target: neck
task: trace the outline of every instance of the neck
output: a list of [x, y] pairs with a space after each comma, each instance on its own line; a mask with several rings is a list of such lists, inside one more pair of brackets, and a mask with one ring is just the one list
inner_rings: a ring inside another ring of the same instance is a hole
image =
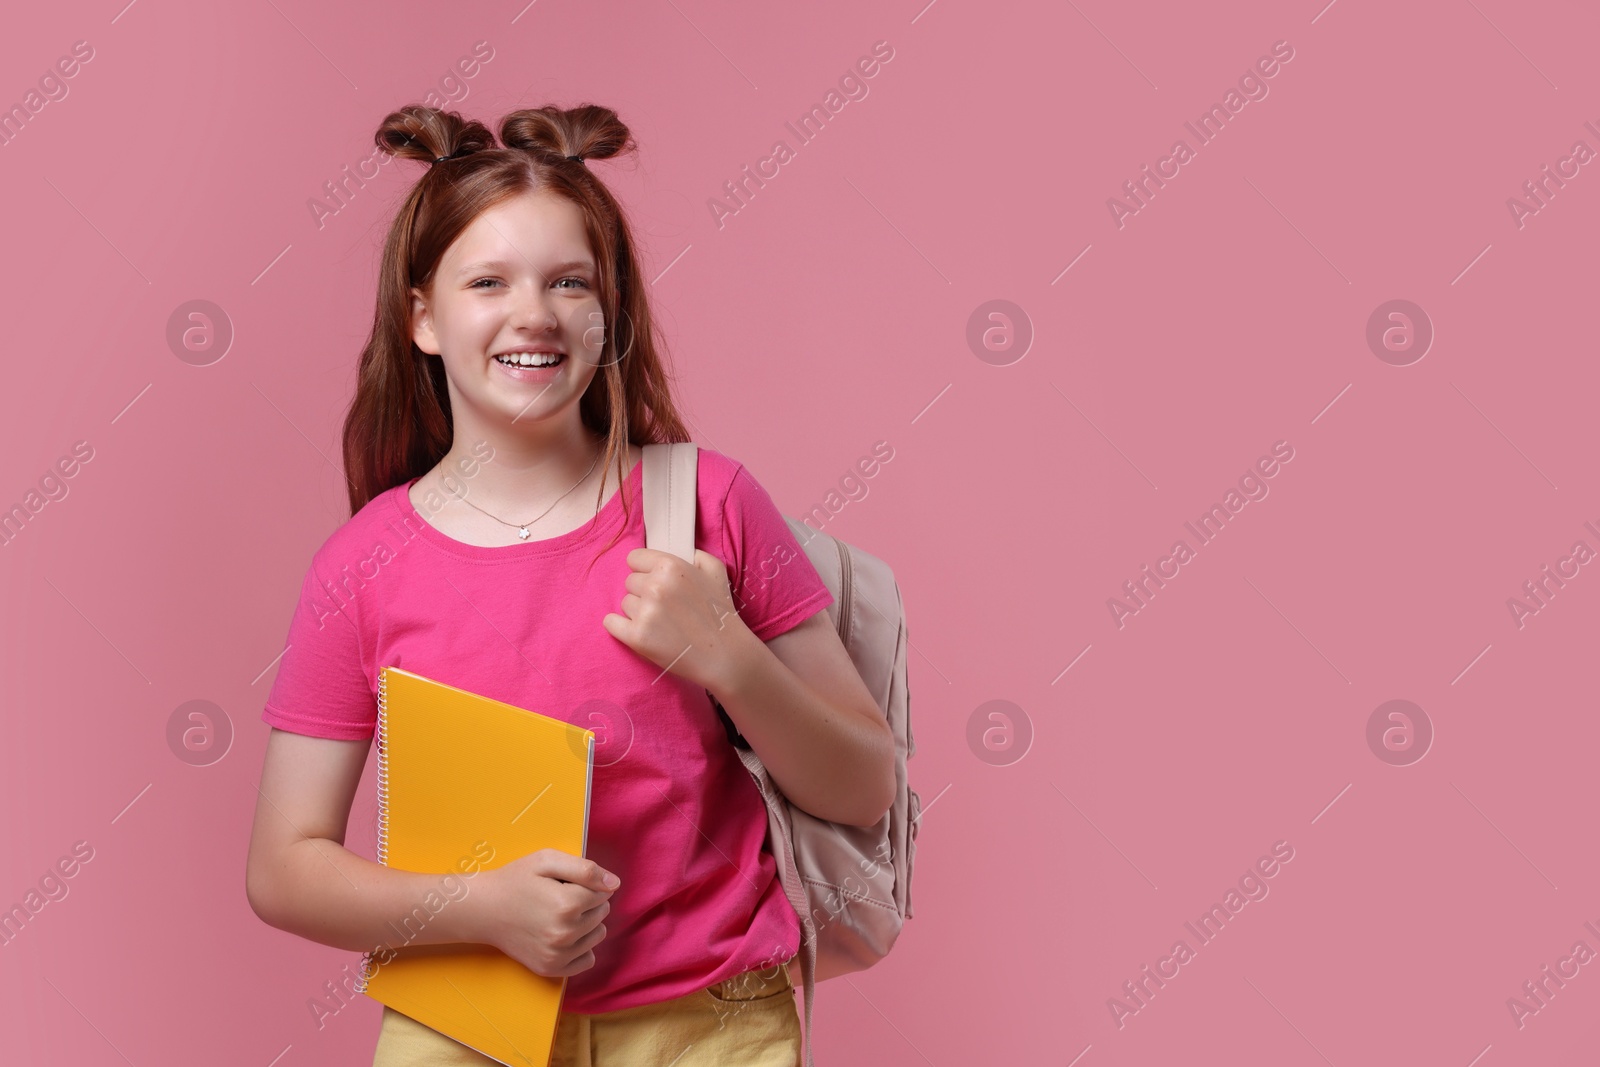
[[[608, 474], [595, 460], [604, 453], [605, 442], [575, 417], [558, 425], [519, 426], [506, 430], [458, 425], [451, 449], [430, 474], [438, 480], [448, 476], [452, 485], [479, 505], [509, 511], [523, 511], [549, 504], [562, 494], [573, 490], [561, 505], [583, 504], [578, 493], [593, 494], [600, 479]], [[573, 489], [582, 478], [584, 486]]]

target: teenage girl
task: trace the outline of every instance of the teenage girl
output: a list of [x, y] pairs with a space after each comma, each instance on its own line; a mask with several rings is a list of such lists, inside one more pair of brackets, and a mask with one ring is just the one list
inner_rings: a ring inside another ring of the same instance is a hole
[[[635, 245], [618, 202], [588, 164], [635, 148], [628, 130], [609, 108], [518, 110], [502, 120], [498, 144], [484, 125], [432, 108], [408, 107], [386, 117], [375, 137], [381, 149], [430, 165], [402, 205], [386, 237], [374, 315], [342, 441], [352, 515], [313, 555], [262, 719], [271, 726], [248, 860], [247, 895], [255, 914], [274, 927], [347, 951], [391, 950], [402, 927], [413, 945], [465, 942], [493, 945], [540, 975], [568, 978], [551, 1066], [784, 1065], [798, 1062], [801, 1032], [789, 962], [798, 954], [799, 922], [776, 877], [763, 802], [729, 739], [741, 733], [791, 802], [828, 821], [871, 827], [890, 807], [894, 786], [892, 735], [824, 612], [833, 600], [766, 491], [737, 460], [700, 449], [695, 561], [643, 547], [641, 445], [689, 439], [662, 364]], [[377, 674], [388, 665], [597, 730], [588, 858], [549, 849], [521, 857], [465, 856], [469, 890], [431, 914], [417, 905], [436, 890], [440, 875], [391, 870], [343, 847], [348, 817], [375, 730]], [[494, 1063], [385, 1006], [374, 1065]]]

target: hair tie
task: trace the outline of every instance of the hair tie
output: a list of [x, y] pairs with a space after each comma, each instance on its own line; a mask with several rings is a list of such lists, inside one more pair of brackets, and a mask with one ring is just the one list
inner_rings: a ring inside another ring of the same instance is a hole
[[583, 157], [582, 155], [569, 155], [564, 158], [571, 161], [582, 161]]

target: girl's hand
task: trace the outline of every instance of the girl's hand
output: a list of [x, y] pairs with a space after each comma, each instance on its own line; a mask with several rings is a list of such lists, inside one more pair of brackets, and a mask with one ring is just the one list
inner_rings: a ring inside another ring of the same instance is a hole
[[712, 554], [696, 548], [693, 565], [674, 554], [659, 550], [644, 548], [631, 550], [626, 559], [633, 571], [625, 580], [626, 594], [620, 604], [625, 615], [609, 613], [601, 621], [610, 634], [653, 663], [704, 688], [714, 690], [719, 672], [737, 641], [750, 632], [734, 608], [725, 564]]
[[556, 849], [542, 849], [495, 869], [479, 872], [486, 880], [481, 906], [482, 942], [492, 945], [539, 975], [565, 978], [595, 966], [593, 947], [607, 935], [602, 921], [610, 911], [610, 898], [616, 886], [607, 886], [604, 879], [615, 877], [594, 862]]

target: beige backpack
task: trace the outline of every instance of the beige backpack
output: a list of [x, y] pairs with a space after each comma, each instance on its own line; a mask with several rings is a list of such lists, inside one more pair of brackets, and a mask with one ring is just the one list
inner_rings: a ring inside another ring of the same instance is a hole
[[[912, 909], [910, 886], [921, 802], [908, 783], [906, 761], [915, 751], [908, 713], [906, 626], [900, 592], [892, 571], [882, 560], [786, 516], [790, 528], [835, 599], [828, 612], [856, 668], [882, 710], [895, 736], [897, 793], [889, 812], [872, 828], [836, 824], [810, 815], [784, 796], [719, 704], [715, 709], [768, 806], [769, 822], [767, 840], [788, 898], [801, 922], [801, 943], [798, 959], [805, 1004], [804, 1063], [812, 1067], [811, 1030], [815, 982], [868, 968], [889, 953]], [[694, 443], [644, 445], [643, 506], [647, 546], [693, 560], [698, 450]]]

